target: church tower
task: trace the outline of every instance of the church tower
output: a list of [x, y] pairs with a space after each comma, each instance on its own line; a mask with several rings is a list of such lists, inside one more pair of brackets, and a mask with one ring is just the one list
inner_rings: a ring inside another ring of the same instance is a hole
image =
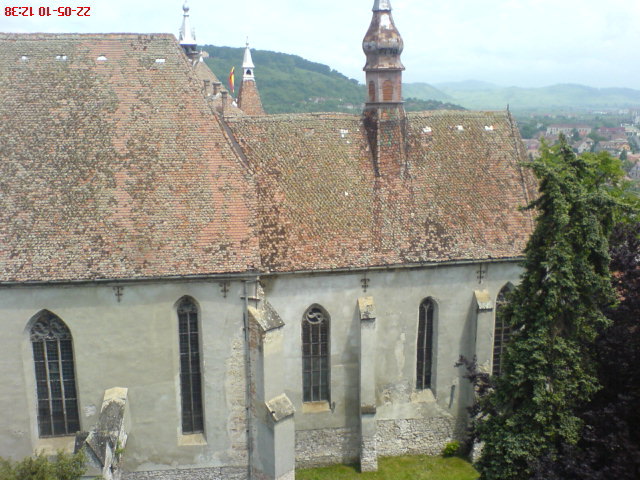
[[256, 85], [254, 71], [255, 67], [253, 63], [248, 41], [247, 42], [243, 62], [243, 73], [242, 82], [239, 90], [237, 103], [239, 109], [248, 115], [265, 115], [262, 105], [260, 96]]
[[363, 50], [366, 56], [365, 72], [368, 95], [364, 112], [364, 120], [376, 168], [378, 175], [398, 174], [404, 162], [406, 148], [406, 118], [402, 97], [402, 72], [405, 68], [400, 59], [404, 46], [402, 38], [393, 21], [390, 0], [375, 0], [371, 24], [363, 40]]
[[190, 60], [195, 61], [198, 59], [197, 45], [194, 33], [191, 26], [189, 11], [190, 9], [186, 1], [183, 6], [183, 20], [179, 35], [179, 43]]

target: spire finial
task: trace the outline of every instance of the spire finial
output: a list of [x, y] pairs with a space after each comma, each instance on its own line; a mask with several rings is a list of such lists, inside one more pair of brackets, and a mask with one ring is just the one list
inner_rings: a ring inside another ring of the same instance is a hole
[[197, 60], [198, 54], [196, 47], [196, 42], [195, 35], [191, 27], [189, 13], [190, 9], [187, 0], [185, 0], [182, 8], [183, 10], [183, 20], [179, 35], [179, 43], [182, 47], [186, 55], [193, 61]]
[[390, 11], [392, 10], [390, 2], [390, 0], [375, 0], [373, 8], [373, 11]]
[[187, 0], [184, 1], [183, 8], [183, 20], [182, 25], [180, 29], [179, 41], [182, 46], [191, 45], [196, 46], [196, 41], [195, 36], [191, 27], [189, 14], [190, 8], [189, 8]]
[[253, 78], [253, 70], [256, 66], [253, 64], [251, 52], [249, 46], [248, 38], [247, 36], [246, 46], [244, 54], [243, 63], [243, 68], [244, 72], [243, 77], [245, 78], [250, 77], [248, 78]]

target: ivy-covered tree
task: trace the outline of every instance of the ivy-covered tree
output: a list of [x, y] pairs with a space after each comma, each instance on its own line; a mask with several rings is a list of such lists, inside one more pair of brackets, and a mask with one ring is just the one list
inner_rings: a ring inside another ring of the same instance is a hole
[[596, 342], [599, 381], [603, 387], [579, 414], [584, 424], [582, 437], [577, 445], [563, 444], [556, 458], [542, 457], [536, 465], [534, 480], [640, 480], [640, 382], [640, 222], [617, 224], [611, 239], [611, 265], [614, 286], [620, 303], [605, 314], [612, 320], [612, 325], [601, 334]]
[[619, 165], [606, 154], [576, 156], [562, 136], [559, 145], [551, 148], [544, 146], [541, 158], [530, 164], [540, 184], [540, 196], [530, 205], [538, 214], [534, 231], [525, 251], [524, 271], [521, 283], [512, 293], [503, 317], [514, 333], [504, 355], [502, 373], [495, 381], [495, 389], [479, 401], [480, 413], [476, 425], [477, 433], [484, 446], [478, 466], [482, 480], [521, 480], [531, 478], [539, 458], [555, 459], [562, 445], [575, 445], [581, 437], [583, 421], [577, 414], [599, 389], [594, 343], [596, 336], [610, 323], [602, 312], [616, 302], [609, 271], [609, 239], [615, 219], [616, 201], [608, 186], [619, 181], [623, 173]]

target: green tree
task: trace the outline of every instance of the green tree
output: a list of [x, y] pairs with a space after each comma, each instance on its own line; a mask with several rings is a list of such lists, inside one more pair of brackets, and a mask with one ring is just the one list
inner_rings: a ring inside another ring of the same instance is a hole
[[608, 238], [616, 218], [618, 200], [612, 189], [620, 181], [623, 173], [617, 160], [605, 154], [576, 156], [563, 136], [556, 147], [543, 146], [541, 158], [530, 164], [540, 183], [540, 196], [527, 208], [535, 208], [538, 213], [535, 230], [526, 248], [522, 282], [511, 295], [504, 314], [514, 333], [505, 353], [502, 373], [495, 381], [495, 389], [480, 401], [480, 416], [476, 423], [477, 435], [485, 445], [478, 466], [482, 480], [521, 480], [531, 477], [533, 464], [541, 457], [553, 458], [561, 444], [576, 444], [580, 437], [582, 422], [576, 412], [599, 390], [593, 348], [595, 336], [609, 323], [602, 311], [615, 302], [609, 271]]
[[571, 139], [572, 141], [576, 142], [580, 140], [581, 138], [579, 131], [575, 128], [572, 130]]
[[73, 455], [59, 452], [55, 458], [50, 460], [48, 457], [41, 453], [34, 457], [28, 457], [20, 461], [16, 462], [0, 458], [0, 480], [77, 480], [85, 473], [84, 460], [84, 456], [81, 452]]

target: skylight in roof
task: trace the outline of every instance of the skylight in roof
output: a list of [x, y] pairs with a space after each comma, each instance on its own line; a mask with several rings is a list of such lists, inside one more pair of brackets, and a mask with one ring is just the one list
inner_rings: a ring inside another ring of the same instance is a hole
[[97, 56], [97, 61], [99, 62], [103, 62], [107, 61], [107, 57], [103, 55], [102, 55], [98, 57]]
[[65, 55], [57, 55], [56, 58], [56, 60], [61, 61], [65, 61], [67, 60], [67, 56]]
[[484, 127], [485, 129], [485, 131], [494, 131], [494, 129], [495, 129], [493, 125], [489, 125]]
[[157, 58], [155, 61], [156, 64], [164, 64], [166, 61], [166, 59], [164, 58]]
[[29, 61], [29, 57], [25, 55], [22, 55], [20, 58], [21, 61], [23, 62], [27, 62]]

